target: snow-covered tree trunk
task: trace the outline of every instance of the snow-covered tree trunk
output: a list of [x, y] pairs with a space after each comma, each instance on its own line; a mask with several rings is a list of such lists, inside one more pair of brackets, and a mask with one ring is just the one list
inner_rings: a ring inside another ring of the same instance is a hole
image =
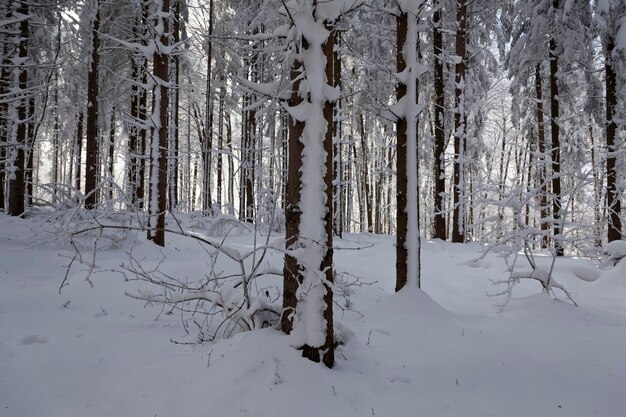
[[398, 1], [397, 29], [396, 33], [397, 49], [396, 67], [398, 80], [396, 90], [398, 103], [394, 106], [393, 112], [397, 117], [397, 228], [396, 251], [396, 292], [406, 285], [420, 287], [419, 247], [420, 243], [418, 223], [418, 203], [417, 118], [420, 111], [417, 104], [418, 78], [426, 69], [419, 64], [417, 55], [418, 43], [418, 34], [417, 19], [425, 1], [419, 0]]
[[289, 171], [287, 187], [286, 228], [286, 251], [284, 274], [284, 309], [281, 325], [283, 330], [291, 334], [294, 345], [303, 350], [303, 356], [332, 368], [334, 361], [334, 348], [332, 300], [333, 265], [332, 248], [333, 206], [332, 202], [333, 132], [333, 102], [339, 97], [338, 91], [330, 85], [333, 66], [334, 23], [346, 6], [344, 1], [319, 2], [315, 0], [301, 0], [288, 3], [287, 10], [292, 22], [291, 37], [294, 60], [291, 72], [293, 84], [292, 95], [287, 109], [291, 117], [289, 137]]

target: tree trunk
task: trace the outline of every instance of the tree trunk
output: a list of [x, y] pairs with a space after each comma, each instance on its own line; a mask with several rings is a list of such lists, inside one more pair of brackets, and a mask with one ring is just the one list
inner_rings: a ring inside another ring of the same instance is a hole
[[[25, 157], [27, 141], [27, 115], [28, 99], [26, 98], [28, 85], [28, 50], [29, 28], [29, 19], [23, 19], [20, 24], [19, 44], [17, 48], [18, 57], [17, 61], [20, 62], [17, 69], [18, 77], [18, 87], [22, 96], [19, 100], [17, 111], [18, 120], [14, 122], [18, 125], [13, 127], [16, 131], [11, 151], [12, 155], [10, 162], [12, 164], [13, 172], [9, 177], [9, 191], [8, 214], [14, 216], [20, 216], [24, 213], [26, 192], [25, 187], [25, 173], [26, 165]], [[27, 2], [21, 1], [17, 9], [17, 13], [26, 16], [29, 14], [29, 7]]]
[[115, 140], [115, 135], [116, 131], [115, 126], [115, 107], [112, 107], [111, 111], [110, 124], [109, 138], [108, 161], [108, 170], [109, 182], [108, 186], [109, 190], [108, 197], [109, 199], [113, 199], [114, 170], [115, 160], [114, 162]]
[[465, 107], [466, 103], [465, 91], [466, 71], [466, 39], [467, 17], [467, 5], [466, 0], [458, 0], [457, 12], [456, 54], [458, 62], [455, 66], [455, 111], [454, 152], [455, 156], [454, 165], [454, 206], [452, 236], [452, 241], [458, 243], [463, 243], [465, 240], [465, 208], [466, 203], [465, 176], [466, 140], [466, 111]]
[[170, 7], [169, 0], [161, 0], [162, 14], [158, 17], [159, 21], [156, 27], [162, 27], [162, 32], [156, 34], [160, 39], [162, 47], [158, 47], [155, 51], [153, 60], [154, 64], [153, 75], [155, 82], [153, 97], [153, 112], [152, 116], [154, 125], [151, 130], [150, 187], [149, 207], [150, 225], [153, 229], [149, 231], [148, 237], [156, 244], [160, 246], [165, 246], [165, 214], [167, 207], [167, 161], [168, 139], [168, 90], [167, 86], [168, 76], [168, 55], [164, 50], [168, 45], [168, 21], [166, 17]]
[[617, 102], [616, 87], [616, 74], [613, 67], [612, 56], [615, 46], [615, 42], [612, 36], [608, 35], [605, 41], [606, 45], [605, 56], [606, 98], [606, 134], [607, 156], [606, 170], [607, 174], [607, 204], [609, 213], [608, 218], [608, 230], [607, 237], [609, 242], [622, 239], [621, 208], [620, 196], [617, 185], [618, 172], [616, 168], [617, 151], [618, 147], [616, 141], [616, 131], [615, 110]]
[[547, 248], [549, 244], [549, 238], [548, 233], [549, 227], [549, 223], [548, 219], [550, 215], [548, 201], [547, 162], [545, 135], [544, 114], [542, 94], [541, 63], [537, 63], [535, 70], [535, 83], [536, 105], [537, 128], [538, 138], [538, 155], [539, 153], [538, 165], [540, 189], [539, 204], [540, 202], [540, 227], [543, 233], [541, 245], [542, 248]]
[[[328, 368], [334, 366], [334, 343], [332, 299], [333, 265], [332, 239], [333, 215], [332, 187], [333, 147], [333, 105], [324, 95], [322, 85], [310, 84], [311, 89], [306, 99], [311, 109], [306, 121], [293, 120], [290, 124], [289, 162], [286, 246], [287, 251], [302, 248], [308, 263], [289, 254], [285, 255], [284, 274], [283, 313], [280, 326], [288, 333], [297, 332], [304, 357], [316, 362], [322, 361]], [[295, 60], [291, 72], [291, 78], [294, 82], [289, 106], [294, 106], [304, 101], [299, 95], [300, 79], [296, 80], [303, 70], [312, 78], [332, 83], [334, 33], [333, 26], [327, 22], [325, 26], [329, 34], [322, 45], [312, 44], [303, 35], [300, 53], [305, 62], [326, 62], [325, 67], [313, 65], [305, 69], [301, 62]], [[301, 284], [307, 288], [300, 301], [305, 306], [298, 310], [297, 290]], [[323, 219], [319, 219], [317, 211], [320, 197], [324, 204]], [[324, 311], [313, 311], [306, 306], [321, 303]], [[322, 335], [316, 325], [322, 322], [326, 325]], [[323, 185], [317, 181], [316, 175], [322, 175]], [[294, 328], [294, 310], [299, 324]], [[319, 162], [318, 157], [324, 158]]]
[[443, 55], [443, 35], [440, 29], [441, 23], [441, 12], [438, 8], [433, 16], [434, 71], [434, 125], [435, 140], [434, 155], [433, 159], [434, 163], [434, 234], [434, 238], [446, 240], [446, 229], [444, 199], [446, 190], [445, 181], [445, 148], [446, 144], [445, 135], [444, 115], [445, 105]]
[[[564, 252], [560, 236], [562, 232], [561, 227], [561, 189], [560, 164], [559, 115], [558, 78], [558, 58], [556, 54], [556, 41], [551, 37], [549, 44], [550, 78], [551, 112], [551, 129], [552, 149], [551, 153], [552, 159], [552, 188], [553, 198], [554, 244], [557, 252], [557, 256], [563, 256]], [[559, 1], [555, 0], [555, 5]]]
[[418, 100], [418, 51], [419, 45], [417, 23], [417, 18], [414, 10], [401, 10], [396, 17], [396, 72], [406, 74], [404, 80], [397, 82], [396, 87], [397, 102], [402, 104], [403, 111], [398, 115], [397, 126], [397, 183], [396, 214], [397, 220], [396, 243], [396, 293], [407, 284], [420, 288], [420, 271], [419, 202], [419, 183], [418, 174], [419, 162], [417, 156], [417, 133], [418, 113], [416, 109]]
[[84, 112], [79, 112], [76, 134], [75, 144], [76, 150], [76, 165], [75, 186], [77, 191], [80, 192], [81, 190], [81, 172], [82, 156], [83, 128]]
[[98, 109], [99, 79], [98, 75], [99, 69], [99, 47], [100, 43], [99, 39], [100, 15], [99, 0], [96, 0], [96, 12], [93, 23], [92, 32], [92, 39], [91, 62], [90, 69], [88, 75], [88, 84], [86, 134], [86, 156], [85, 179], [85, 208], [90, 209], [95, 209], [97, 202], [97, 196], [96, 189], [98, 169], [98, 156], [99, 150], [98, 127]]
[[213, 130], [213, 103], [212, 80], [213, 74], [212, 57], [214, 21], [214, 0], [209, 0], [209, 23], [207, 43], [207, 65], [206, 96], [205, 114], [206, 118], [205, 135], [202, 141], [203, 180], [202, 205], [202, 210], [205, 214], [210, 214], [212, 208], [211, 185], [211, 162], [212, 154], [211, 154]]

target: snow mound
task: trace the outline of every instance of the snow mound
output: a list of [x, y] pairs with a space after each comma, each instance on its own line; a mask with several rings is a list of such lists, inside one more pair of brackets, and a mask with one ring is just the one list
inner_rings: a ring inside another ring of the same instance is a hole
[[587, 267], [581, 266], [571, 267], [571, 269], [574, 275], [580, 279], [587, 282], [592, 282], [597, 280], [601, 276], [598, 270]]

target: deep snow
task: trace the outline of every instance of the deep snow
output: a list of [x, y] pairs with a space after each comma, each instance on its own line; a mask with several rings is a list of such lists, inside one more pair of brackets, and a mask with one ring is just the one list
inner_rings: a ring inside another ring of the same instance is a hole
[[[194, 342], [197, 333], [186, 334], [180, 313], [169, 315], [158, 305], [148, 305], [123, 294], [148, 288], [144, 282], [126, 281], [116, 266], [128, 262], [128, 250], [148, 268], [162, 260], [161, 270], [189, 281], [202, 276], [208, 268], [206, 254], [189, 238], [166, 235], [167, 247], [162, 250], [134, 234], [110, 236], [118, 243], [97, 250], [96, 269], [90, 278], [93, 288], [85, 281], [87, 266], [75, 263], [68, 277], [69, 285], [58, 291], [74, 251], [64, 238], [53, 234], [54, 226], [45, 215], [22, 220], [0, 215], [0, 417], [220, 416], [299, 417], [506, 416], [618, 417], [626, 414], [626, 261], [609, 270], [598, 270], [592, 261], [577, 259], [557, 260], [555, 278], [571, 292], [580, 307], [575, 307], [563, 297], [556, 301], [542, 293], [539, 282], [523, 281], [515, 287], [511, 301], [503, 306], [506, 296], [488, 296], [501, 290], [491, 282], [508, 277], [503, 261], [493, 253], [480, 260], [481, 247], [477, 244], [459, 245], [427, 240], [422, 244], [423, 292], [411, 288], [394, 295], [394, 237], [355, 233], [336, 240], [335, 254], [336, 270], [360, 277], [359, 285], [349, 286], [352, 312], [337, 308], [335, 316], [348, 340], [338, 351], [335, 370], [305, 360], [290, 344], [290, 338], [271, 328], [236, 335], [213, 343], [181, 345], [169, 341]], [[226, 241], [243, 251], [253, 246], [251, 233], [240, 233]], [[185, 220], [198, 233], [208, 233], [202, 222]], [[281, 254], [269, 254], [268, 263], [280, 269]], [[274, 294], [280, 278], [261, 283]], [[228, 272], [230, 267], [221, 256], [216, 269]], [[590, 283], [575, 277], [599, 277]], [[338, 296], [337, 302], [343, 306], [347, 300]]]

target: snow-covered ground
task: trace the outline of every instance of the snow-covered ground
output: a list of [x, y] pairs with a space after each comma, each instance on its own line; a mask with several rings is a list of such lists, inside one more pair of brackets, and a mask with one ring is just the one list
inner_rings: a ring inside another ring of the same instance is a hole
[[[619, 417], [626, 413], [626, 260], [613, 269], [599, 271], [590, 260], [570, 259], [557, 260], [555, 278], [569, 290], [580, 307], [575, 307], [557, 289], [558, 301], [545, 295], [537, 281], [522, 281], [514, 290], [512, 299], [505, 305], [506, 296], [489, 296], [502, 290], [491, 282], [509, 277], [503, 260], [494, 253], [479, 260], [482, 248], [477, 244], [459, 245], [436, 241], [422, 243], [423, 291], [409, 289], [394, 295], [394, 238], [364, 234], [347, 235], [336, 243], [335, 264], [349, 291], [349, 310], [337, 307], [335, 316], [348, 342], [338, 349], [335, 369], [304, 360], [290, 344], [290, 338], [271, 328], [242, 333], [212, 343], [194, 344], [199, 332], [189, 327], [190, 317], [124, 295], [149, 288], [145, 282], [124, 279], [120, 265], [130, 265], [129, 253], [148, 270], [160, 263], [159, 270], [184, 281], [200, 278], [209, 270], [207, 254], [190, 238], [167, 235], [168, 245], [162, 250], [134, 234], [111, 233], [116, 243], [97, 248], [96, 268], [85, 282], [91, 257], [87, 237], [80, 241], [83, 263], [75, 259], [64, 288], [58, 291], [75, 252], [46, 216], [20, 220], [0, 215], [0, 417], [155, 417], [216, 416], [297, 417], [516, 416]], [[242, 251], [253, 246], [253, 234], [245, 232], [227, 239], [226, 243]], [[270, 299], [280, 292], [278, 277], [259, 284]], [[270, 252], [264, 262], [280, 269], [282, 255]], [[226, 274], [232, 267], [220, 256], [215, 269]], [[337, 304], [346, 307], [346, 297], [337, 297]], [[196, 223], [198, 233], [203, 233], [201, 221]], [[549, 257], [539, 260], [548, 266]]]

